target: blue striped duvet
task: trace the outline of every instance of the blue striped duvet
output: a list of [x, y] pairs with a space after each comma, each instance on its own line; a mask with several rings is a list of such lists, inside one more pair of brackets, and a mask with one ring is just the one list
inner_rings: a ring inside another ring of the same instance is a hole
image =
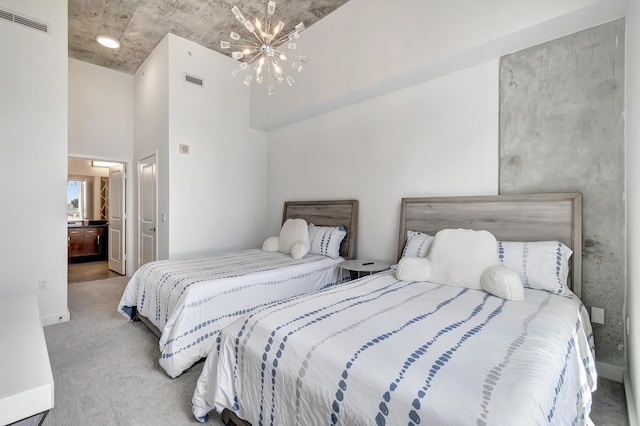
[[596, 388], [593, 337], [585, 308], [575, 295], [559, 296], [543, 291], [526, 289], [525, 302], [509, 302], [479, 291], [424, 282], [401, 282], [387, 272], [255, 310], [223, 330], [205, 363], [193, 397], [193, 414], [203, 421], [210, 410], [228, 408], [254, 425], [579, 425], [587, 423], [591, 404], [591, 392]]
[[343, 258], [333, 259], [318, 255], [308, 255], [298, 261], [286, 254], [253, 249], [202, 257], [152, 262], [144, 265], [135, 272], [125, 289], [118, 310], [130, 319], [133, 306], [142, 315], [149, 319], [162, 333], [159, 343], [160, 349], [160, 364], [171, 377], [176, 377], [200, 359], [206, 357], [220, 330], [241, 315], [259, 306], [333, 285], [339, 281], [339, 264]]

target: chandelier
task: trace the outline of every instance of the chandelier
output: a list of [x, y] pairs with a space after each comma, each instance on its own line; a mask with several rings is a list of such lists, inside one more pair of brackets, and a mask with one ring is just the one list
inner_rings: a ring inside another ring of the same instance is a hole
[[230, 38], [234, 41], [220, 41], [221, 49], [237, 49], [232, 52], [232, 58], [240, 62], [240, 66], [231, 73], [235, 77], [246, 72], [243, 83], [249, 87], [254, 79], [257, 84], [262, 84], [266, 81], [268, 85], [268, 95], [275, 95], [274, 82], [280, 84], [286, 81], [289, 86], [295, 85], [295, 79], [285, 71], [285, 66], [298, 72], [302, 72], [303, 66], [308, 60], [307, 56], [294, 54], [297, 48], [296, 41], [305, 27], [301, 21], [291, 32], [282, 33], [285, 24], [281, 21], [272, 26], [272, 21], [276, 5], [275, 1], [268, 1], [266, 14], [262, 22], [256, 18], [253, 22], [245, 17], [237, 6], [233, 6], [232, 11], [236, 18], [246, 29], [251, 35], [248, 39], [242, 38], [238, 33], [231, 31]]

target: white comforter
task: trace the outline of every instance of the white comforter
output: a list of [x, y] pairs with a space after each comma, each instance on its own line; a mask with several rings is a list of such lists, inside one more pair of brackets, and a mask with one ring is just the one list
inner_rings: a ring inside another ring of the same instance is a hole
[[591, 393], [596, 387], [593, 338], [585, 308], [575, 295], [559, 296], [537, 290], [526, 290], [525, 302], [509, 302], [480, 291], [421, 282], [401, 282], [391, 273], [383, 273], [253, 311], [223, 330], [205, 363], [193, 397], [193, 414], [202, 422], [211, 410], [228, 408], [255, 425], [499, 425], [578, 425], [587, 423], [591, 405]]
[[118, 308], [130, 320], [134, 306], [141, 315], [150, 320], [162, 333], [159, 343], [160, 351], [160, 364], [171, 377], [176, 377], [200, 359], [206, 357], [219, 331], [239, 316], [259, 306], [340, 283], [340, 270], [338, 266], [344, 259], [334, 259], [318, 255], [308, 255], [298, 261], [286, 254], [252, 249], [203, 257], [175, 260], [156, 261], [144, 265], [135, 272], [125, 289]]

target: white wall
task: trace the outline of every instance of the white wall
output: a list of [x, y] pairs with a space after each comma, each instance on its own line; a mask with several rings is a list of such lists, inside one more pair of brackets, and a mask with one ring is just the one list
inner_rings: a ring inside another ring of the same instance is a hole
[[285, 86], [277, 86], [277, 96], [267, 96], [264, 86], [253, 85], [251, 123], [253, 128], [270, 129], [287, 124], [361, 100], [405, 87], [489, 60], [534, 44], [549, 40], [623, 16], [627, 0], [573, 0], [569, 1], [491, 0], [476, 2], [465, 0], [411, 0], [397, 1], [375, 0], [351, 0], [336, 11], [314, 25], [301, 36], [298, 42], [298, 52], [311, 58], [302, 73], [295, 72], [296, 88], [292, 90]]
[[[249, 129], [249, 92], [246, 86], [234, 80], [230, 73], [236, 62], [211, 50], [176, 36], [169, 34], [169, 115], [170, 209], [168, 220], [170, 224], [170, 243], [169, 256], [174, 257], [211, 250], [218, 251], [237, 248], [260, 247], [263, 240], [267, 217], [265, 213], [267, 190], [266, 136], [263, 132]], [[185, 72], [204, 80], [202, 87], [185, 81]], [[188, 155], [179, 153], [179, 144], [187, 144], [191, 148]]]
[[[135, 140], [134, 157], [136, 161], [156, 151], [158, 155], [158, 213], [166, 215], [166, 222], [158, 221], [159, 259], [208, 252], [259, 246], [264, 238], [266, 216], [266, 136], [263, 132], [249, 129], [249, 92], [245, 86], [234, 81], [230, 74], [235, 64], [231, 59], [182, 38], [169, 34], [164, 38], [137, 72], [135, 78]], [[200, 87], [185, 81], [185, 73], [204, 79], [204, 86]], [[179, 153], [179, 144], [188, 144], [191, 152], [187, 155]]]
[[[0, 7], [50, 24], [52, 31], [48, 34], [5, 21], [0, 21], [0, 53], [2, 60], [0, 79], [3, 83], [0, 98], [0, 126], [2, 133], [0, 140], [0, 157], [3, 165], [0, 172], [0, 194], [4, 208], [0, 212], [0, 269], [3, 275], [0, 285], [0, 297], [16, 294], [37, 294], [41, 317], [45, 325], [70, 319], [67, 304], [66, 188], [67, 174], [68, 99], [67, 90], [68, 73], [67, 66], [67, 2], [43, 0], [0, 0]], [[47, 280], [48, 290], [38, 291], [38, 280]]]
[[[133, 230], [134, 250], [134, 261], [137, 268], [138, 232], [137, 205], [137, 163], [142, 159], [151, 155], [157, 154], [158, 200], [158, 212], [169, 213], [169, 155], [168, 151], [169, 143], [169, 61], [168, 38], [164, 37], [136, 72], [134, 78], [134, 152], [133, 163], [131, 168], [130, 179], [134, 186], [134, 222]], [[168, 222], [158, 222], [157, 229], [158, 259], [166, 259], [169, 255], [169, 231]]]
[[123, 162], [131, 161], [133, 150], [133, 90], [134, 80], [132, 75], [127, 74], [69, 58], [69, 152], [70, 156], [90, 157], [94, 159], [106, 159]]
[[640, 252], [640, 169], [638, 165], [640, 161], [640, 100], [637, 96], [640, 92], [640, 4], [636, 1], [630, 1], [626, 25], [627, 32], [626, 37], [626, 146], [627, 224], [627, 288], [626, 311], [630, 321], [629, 333], [626, 340], [627, 373], [625, 377], [625, 387], [629, 409], [630, 425], [634, 426], [638, 424], [637, 409], [640, 405]]
[[[127, 189], [127, 205], [129, 212], [126, 224], [127, 228], [127, 276], [134, 272], [134, 239], [133, 227], [135, 223], [134, 216], [134, 181], [131, 177], [135, 172], [135, 163], [133, 159], [134, 93], [134, 76], [69, 58], [69, 136], [68, 151], [70, 157], [105, 160], [125, 163], [128, 171]], [[103, 176], [108, 176], [108, 169], [101, 169]], [[89, 173], [74, 173], [89, 175]]]
[[282, 203], [287, 200], [338, 199], [354, 198], [360, 201], [357, 256], [391, 261], [395, 261], [401, 197], [419, 196], [497, 194], [498, 186], [498, 63], [496, 59], [467, 69], [272, 131], [269, 135], [269, 205], [271, 234], [276, 236], [282, 213]]

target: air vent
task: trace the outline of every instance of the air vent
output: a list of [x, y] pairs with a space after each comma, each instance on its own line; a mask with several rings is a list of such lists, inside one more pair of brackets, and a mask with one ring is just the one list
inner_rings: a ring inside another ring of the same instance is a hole
[[24, 26], [46, 33], [49, 33], [49, 24], [41, 21], [38, 21], [28, 17], [20, 15], [5, 9], [0, 9], [0, 19], [6, 20]]
[[203, 80], [197, 77], [187, 74], [185, 74], [185, 81], [201, 86], [203, 86]]

